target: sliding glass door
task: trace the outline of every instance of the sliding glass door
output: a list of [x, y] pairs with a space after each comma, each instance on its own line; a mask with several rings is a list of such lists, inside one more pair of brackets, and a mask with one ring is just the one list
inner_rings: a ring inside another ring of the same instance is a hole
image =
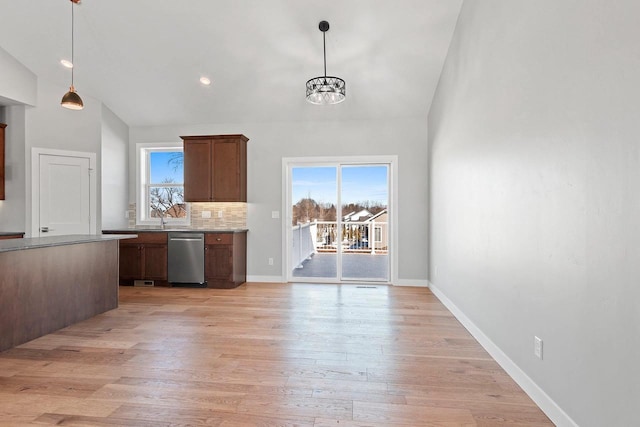
[[342, 244], [341, 245], [341, 280], [389, 280], [388, 210], [389, 184], [387, 165], [350, 165], [341, 167], [341, 183], [340, 187]]
[[389, 232], [390, 168], [388, 164], [355, 163], [318, 164], [289, 164], [287, 187], [291, 222], [288, 226], [288, 249], [289, 281], [326, 282], [357, 281], [379, 281], [388, 282], [390, 278], [390, 243]]

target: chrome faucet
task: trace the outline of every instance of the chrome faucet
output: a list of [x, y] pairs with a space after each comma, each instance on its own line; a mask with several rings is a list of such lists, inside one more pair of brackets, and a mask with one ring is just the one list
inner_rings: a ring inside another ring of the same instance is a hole
[[160, 219], [160, 228], [164, 230], [165, 228], [166, 221], [164, 217], [164, 215], [162, 211], [159, 211]]

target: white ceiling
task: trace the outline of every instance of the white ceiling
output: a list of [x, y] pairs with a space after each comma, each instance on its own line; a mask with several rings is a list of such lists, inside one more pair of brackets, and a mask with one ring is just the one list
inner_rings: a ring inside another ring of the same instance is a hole
[[[188, 0], [84, 0], [76, 9], [75, 85], [79, 95], [100, 99], [130, 126], [150, 126], [179, 124], [292, 121], [327, 119], [373, 119], [393, 117], [426, 117], [463, 0]], [[60, 59], [70, 57], [70, 0], [0, 0], [0, 45], [41, 78], [63, 87], [70, 84], [70, 71], [59, 64]], [[327, 36], [327, 74], [341, 77], [347, 82], [347, 101], [336, 106], [315, 106], [305, 102], [304, 93], [306, 80], [323, 74], [322, 53], [322, 33], [317, 29], [320, 20], [328, 20], [331, 26]], [[212, 79], [212, 86], [204, 87], [198, 81], [203, 74]]]

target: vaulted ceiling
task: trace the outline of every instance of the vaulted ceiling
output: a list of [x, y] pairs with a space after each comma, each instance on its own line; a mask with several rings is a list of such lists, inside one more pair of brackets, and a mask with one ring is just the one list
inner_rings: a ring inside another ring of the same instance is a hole
[[[456, 23], [462, 0], [181, 0], [83, 0], [75, 10], [75, 86], [80, 95], [98, 98], [131, 126], [153, 126], [175, 124], [299, 121], [312, 119], [351, 120], [403, 117], [426, 117]], [[70, 70], [60, 65], [61, 58], [70, 58], [71, 25], [69, 0], [0, 0], [0, 46], [43, 79], [64, 88], [70, 84]], [[342, 77], [347, 83], [347, 101], [330, 107], [307, 104], [304, 97], [306, 80], [323, 74], [322, 33], [317, 29], [320, 20], [328, 20], [332, 28], [327, 33], [327, 74]], [[207, 87], [198, 82], [201, 76], [208, 76], [213, 83]]]

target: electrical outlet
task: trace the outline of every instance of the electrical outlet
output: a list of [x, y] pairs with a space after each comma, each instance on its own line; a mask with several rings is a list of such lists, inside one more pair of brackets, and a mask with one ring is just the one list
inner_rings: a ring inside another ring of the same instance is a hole
[[218, 212], [218, 218], [223, 218], [223, 212], [224, 211], [220, 210]]
[[277, 219], [281, 216], [280, 215], [279, 211], [272, 211], [271, 214], [271, 218], [273, 219]]
[[211, 218], [211, 211], [202, 211], [201, 217], [204, 218]]
[[534, 355], [538, 358], [542, 360], [543, 358], [543, 343], [542, 339], [536, 336], [534, 336]]
[[268, 264], [272, 266], [273, 264], [274, 266], [274, 258], [268, 258]]

